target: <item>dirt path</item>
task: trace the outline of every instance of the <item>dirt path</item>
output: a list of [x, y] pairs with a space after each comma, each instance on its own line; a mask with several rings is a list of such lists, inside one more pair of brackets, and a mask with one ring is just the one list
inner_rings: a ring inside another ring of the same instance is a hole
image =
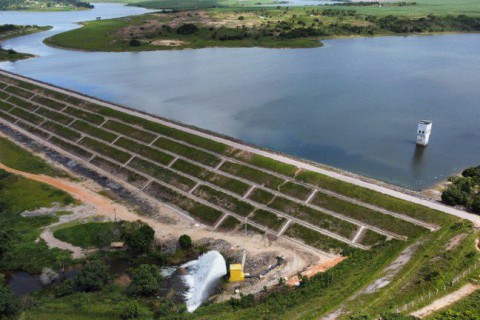
[[433, 313], [451, 305], [456, 302], [468, 296], [477, 290], [480, 289], [480, 285], [476, 285], [469, 283], [459, 289], [447, 295], [436, 300], [430, 304], [421, 309], [411, 313], [411, 315], [416, 317], [423, 318], [432, 314]]
[[84, 257], [84, 252], [82, 248], [75, 246], [71, 245], [70, 243], [64, 242], [54, 237], [54, 236], [49, 227], [42, 232], [40, 236], [47, 244], [49, 248], [57, 248], [70, 251], [72, 252], [72, 258], [75, 259], [79, 259]]
[[279, 154], [264, 150], [259, 149], [191, 128], [187, 127], [151, 116], [132, 110], [124, 108], [111, 104], [58, 88], [44, 84], [39, 83], [31, 80], [8, 72], [0, 71], [0, 74], [4, 74], [23, 81], [34, 83], [40, 86], [79, 98], [84, 99], [90, 102], [102, 105], [124, 113], [140, 117], [155, 122], [186, 132], [231, 146], [238, 149], [254, 153], [260, 155], [307, 170], [319, 173], [333, 178], [388, 195], [404, 200], [418, 204], [456, 216], [460, 218], [472, 221], [476, 225], [480, 226], [480, 216], [463, 211], [438, 203], [385, 187], [381, 182], [372, 182], [363, 180], [359, 177], [345, 174], [337, 172], [291, 158], [285, 155]]

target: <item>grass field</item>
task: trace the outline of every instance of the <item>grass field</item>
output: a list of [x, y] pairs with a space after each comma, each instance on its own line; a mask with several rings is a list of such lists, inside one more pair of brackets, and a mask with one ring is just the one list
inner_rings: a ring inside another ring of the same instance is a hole
[[83, 248], [93, 248], [102, 247], [110, 244], [110, 242], [120, 240], [118, 236], [116, 238], [115, 233], [119, 234], [118, 227], [116, 222], [90, 222], [88, 223], [75, 225], [64, 228], [60, 228], [54, 231], [54, 237], [61, 240]]
[[[69, 258], [70, 253], [59, 249], [49, 249], [43, 240], [36, 241], [41, 232], [41, 228], [52, 223], [56, 222], [57, 218], [46, 216], [24, 218], [19, 214], [26, 210], [31, 210], [42, 207], [48, 207], [54, 204], [67, 205], [73, 203], [74, 199], [69, 195], [62, 191], [41, 183], [23, 178], [0, 170], [0, 233], [2, 237], [2, 255], [0, 255], [0, 270], [23, 270], [29, 272], [41, 272], [42, 268], [56, 266]], [[36, 167], [35, 172], [43, 172], [41, 167]], [[45, 172], [49, 172], [48, 168]]]
[[54, 176], [67, 176], [64, 172], [59, 169], [53, 167], [48, 164], [42, 159], [25, 150], [14, 143], [3, 137], [0, 137], [0, 162], [9, 167], [19, 170], [31, 173], [38, 174], [44, 174]]

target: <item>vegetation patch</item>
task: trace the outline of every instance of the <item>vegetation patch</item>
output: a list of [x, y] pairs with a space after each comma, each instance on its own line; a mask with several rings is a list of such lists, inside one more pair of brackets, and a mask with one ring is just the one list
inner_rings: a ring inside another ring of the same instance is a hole
[[223, 232], [231, 231], [235, 230], [241, 223], [240, 221], [235, 218], [231, 216], [226, 217], [224, 220], [217, 229], [220, 231], [225, 231]]
[[294, 239], [300, 240], [306, 244], [324, 251], [328, 252], [332, 252], [339, 253], [343, 250], [349, 250], [349, 246], [345, 243], [336, 240], [313, 230], [297, 224], [292, 224], [283, 234]]
[[252, 200], [261, 204], [267, 205], [273, 200], [275, 196], [273, 194], [266, 191], [262, 189], [256, 188], [250, 193], [250, 194], [248, 198], [251, 200]]
[[51, 121], [46, 121], [41, 125], [41, 129], [42, 128], [68, 140], [77, 141], [81, 136], [79, 133], [64, 126], [58, 124]]
[[442, 193], [442, 200], [445, 204], [453, 206], [458, 205], [465, 207], [468, 210], [475, 213], [480, 214], [480, 166], [467, 168], [463, 171], [461, 177], [455, 176], [449, 178], [450, 184]]
[[70, 244], [84, 248], [96, 248], [109, 245], [113, 241], [119, 241], [121, 232], [120, 228], [117, 222], [88, 222], [90, 223], [81, 224], [59, 229], [54, 231], [54, 237]]
[[266, 226], [275, 231], [276, 231], [285, 223], [286, 219], [278, 216], [275, 214], [269, 211], [260, 209], [257, 209], [254, 213], [254, 215], [250, 219], [262, 225]]
[[289, 196], [302, 200], [306, 200], [313, 190], [309, 188], [299, 184], [289, 181], [287, 181], [279, 187], [279, 191]]
[[67, 116], [57, 112], [41, 107], [35, 112], [45, 117], [60, 123], [66, 125], [70, 124], [73, 120], [73, 118]]
[[221, 160], [217, 157], [211, 154], [185, 145], [163, 137], [159, 137], [153, 144], [159, 148], [164, 149], [184, 157], [197, 162], [213, 167], [215, 167]]
[[204, 185], [199, 186], [193, 193], [194, 195], [207, 201], [220, 207], [243, 216], [247, 216], [254, 210], [253, 206], [236, 198], [216, 190]]
[[40, 117], [36, 115], [26, 111], [20, 108], [16, 108], [12, 110], [9, 113], [24, 120], [33, 124], [37, 125], [43, 122], [43, 118]]
[[85, 137], [80, 141], [80, 144], [96, 152], [123, 163], [127, 162], [131, 158], [131, 154], [125, 152], [118, 149], [99, 142], [93, 139]]
[[108, 131], [106, 131], [88, 123], [84, 121], [80, 120], [77, 120], [70, 126], [75, 129], [91, 136], [111, 143], [118, 137], [116, 135]]
[[317, 192], [313, 198], [311, 203], [323, 208], [330, 210], [377, 227], [384, 230], [409, 237], [416, 237], [421, 234], [428, 232], [427, 230], [404, 220], [399, 219], [389, 215], [378, 212], [362, 206], [345, 201], [336, 197], [319, 192]]
[[93, 154], [80, 147], [77, 145], [72, 144], [65, 141], [56, 137], [52, 136], [48, 141], [67, 151], [79, 157], [87, 160], [91, 158]]
[[167, 165], [173, 160], [173, 156], [170, 155], [158, 150], [139, 143], [137, 143], [131, 140], [122, 137], [116, 141], [115, 144], [134, 153], [136, 153], [149, 159], [162, 164]]
[[[48, 139], [51, 135], [47, 132], [31, 125], [21, 120], [19, 120], [14, 124], [33, 134], [44, 139]], [[15, 119], [10, 119], [6, 118], [7, 120], [11, 122], [15, 122]]]
[[248, 152], [244, 151], [239, 151], [232, 154], [233, 157], [244, 162], [251, 164], [258, 167], [278, 173], [287, 176], [294, 177], [296, 172], [297, 172], [298, 168], [292, 165], [286, 164], [270, 158]]
[[192, 180], [184, 176], [178, 174], [172, 170], [160, 167], [154, 164], [144, 160], [138, 158], [134, 158], [130, 162], [128, 166], [134, 168], [147, 174], [157, 179], [180, 189], [184, 191], [187, 191], [191, 189], [197, 184]]
[[145, 131], [143, 131], [122, 123], [110, 120], [109, 120], [102, 126], [106, 128], [114, 131], [131, 138], [148, 143], [152, 142], [155, 138], [155, 135], [152, 134]]
[[36, 95], [32, 100], [38, 103], [53, 109], [61, 110], [66, 107], [66, 105], [62, 103], [40, 95]]
[[79, 118], [88, 122], [94, 124], [98, 125], [103, 123], [104, 122], [104, 118], [102, 116], [88, 112], [85, 111], [80, 109], [69, 107], [68, 107], [62, 112], [64, 112], [73, 116]]
[[223, 171], [240, 177], [271, 189], [277, 190], [280, 185], [284, 183], [284, 180], [275, 176], [266, 173], [262, 171], [235, 163], [226, 161], [219, 169]]
[[276, 197], [269, 205], [269, 207], [288, 214], [299, 219], [309, 222], [321, 228], [331, 231], [348, 239], [352, 239], [358, 228], [358, 226], [344, 220], [342, 220], [319, 211], [296, 203], [287, 199], [279, 197]]
[[147, 183], [148, 179], [124, 167], [118, 165], [107, 160], [97, 156], [90, 162], [93, 164], [101, 168], [106, 171], [111, 173], [115, 176], [139, 188], [143, 187]]
[[375, 232], [369, 229], [365, 229], [358, 242], [366, 246], [372, 246], [380, 244], [386, 241], [386, 237]]

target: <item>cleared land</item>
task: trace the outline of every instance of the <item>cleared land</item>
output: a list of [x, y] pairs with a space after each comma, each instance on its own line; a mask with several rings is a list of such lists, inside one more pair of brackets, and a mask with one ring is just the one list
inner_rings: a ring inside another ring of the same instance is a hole
[[[205, 224], [223, 229], [237, 226], [231, 218], [218, 223], [225, 214], [276, 237], [284, 237], [298, 244], [304, 243], [315, 250], [340, 252], [347, 246], [366, 249], [392, 238], [402, 239], [415, 238], [428, 232], [424, 225], [434, 226], [452, 221], [450, 217], [437, 211], [330, 178], [321, 174], [303, 170], [291, 165], [252, 153], [182, 130], [163, 122], [157, 122], [114, 109], [101, 102], [57, 91], [52, 87], [46, 87], [30, 81], [23, 81], [4, 74], [0, 79], [0, 99], [6, 116], [2, 116], [3, 120], [20, 127], [70, 153], [119, 178], [152, 196], [171, 204]], [[330, 240], [321, 242], [311, 240], [313, 234]], [[330, 190], [327, 197], [321, 191], [325, 189]], [[344, 199], [357, 202], [352, 204]], [[310, 232], [297, 232], [304, 229]]]

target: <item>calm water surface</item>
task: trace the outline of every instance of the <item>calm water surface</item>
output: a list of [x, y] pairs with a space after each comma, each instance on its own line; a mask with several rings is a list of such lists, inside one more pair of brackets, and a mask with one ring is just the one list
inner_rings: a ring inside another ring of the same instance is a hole
[[[96, 10], [77, 12], [36, 13], [0, 12], [0, 23], [54, 25], [53, 30], [6, 41], [4, 47], [37, 54], [39, 58], [0, 64], [1, 68], [155, 114], [226, 134], [255, 144], [393, 183], [417, 189], [427, 187], [468, 166], [480, 164], [480, 34], [345, 39], [325, 41], [325, 47], [312, 49], [229, 49], [217, 48], [194, 50], [129, 53], [90, 53], [55, 49], [44, 46], [41, 41], [52, 34], [77, 27], [73, 22], [101, 17], [105, 18], [144, 13], [145, 9], [109, 4], [96, 4]], [[416, 122], [422, 119], [433, 119], [433, 130], [429, 146], [424, 150], [415, 148]]]

